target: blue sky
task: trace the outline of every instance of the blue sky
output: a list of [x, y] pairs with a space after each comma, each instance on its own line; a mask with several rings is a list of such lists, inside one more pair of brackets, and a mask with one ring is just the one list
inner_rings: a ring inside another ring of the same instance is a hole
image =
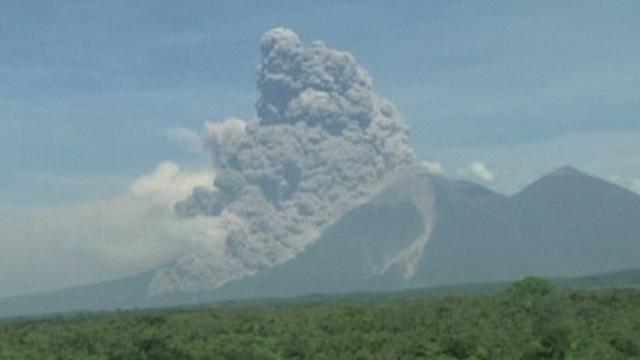
[[1, 1], [0, 6], [0, 161], [0, 203], [6, 205], [62, 204], [107, 197], [122, 191], [133, 178], [150, 172], [161, 162], [169, 159], [187, 167], [204, 166], [205, 160], [171, 141], [166, 132], [175, 128], [200, 129], [204, 120], [221, 120], [231, 115], [253, 118], [256, 96], [254, 67], [258, 60], [258, 42], [262, 33], [275, 26], [292, 27], [306, 42], [320, 38], [332, 47], [351, 51], [373, 76], [379, 91], [396, 104], [411, 128], [413, 145], [421, 159], [441, 162], [452, 177], [465, 173], [459, 170], [471, 162], [483, 162], [497, 176], [489, 186], [510, 193], [554, 167], [569, 163], [604, 177], [616, 176], [632, 179], [640, 177], [640, 162], [636, 155], [640, 150], [640, 58], [639, 25], [640, 3], [633, 1], [537, 1], [533, 2], [467, 1], [332, 1], [324, 2], [282, 1], [275, 4], [255, 1], [55, 1]]

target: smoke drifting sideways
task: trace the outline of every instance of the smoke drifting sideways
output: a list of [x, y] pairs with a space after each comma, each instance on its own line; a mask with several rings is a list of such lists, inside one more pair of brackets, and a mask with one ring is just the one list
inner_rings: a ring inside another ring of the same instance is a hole
[[257, 120], [249, 122], [235, 118], [219, 123], [206, 123], [202, 141], [210, 156], [216, 175], [214, 191], [195, 187], [191, 196], [175, 205], [176, 214], [185, 218], [202, 216], [221, 218], [226, 227], [225, 254], [223, 259], [203, 253], [189, 255], [158, 271], [149, 291], [154, 294], [173, 291], [187, 291], [216, 288], [232, 280], [254, 274], [260, 270], [289, 260], [318, 238], [323, 229], [348, 211], [367, 201], [381, 186], [386, 176], [396, 170], [417, 163], [408, 142], [408, 130], [394, 106], [375, 92], [371, 77], [350, 53], [327, 48], [323, 42], [316, 41], [306, 48], [292, 30], [277, 27], [263, 35], [260, 47], [262, 57], [257, 69], [259, 97], [257, 104]]

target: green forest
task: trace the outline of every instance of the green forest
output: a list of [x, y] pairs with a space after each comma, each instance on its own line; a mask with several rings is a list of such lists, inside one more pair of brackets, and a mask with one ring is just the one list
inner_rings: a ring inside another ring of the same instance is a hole
[[640, 289], [632, 288], [577, 290], [555, 290], [549, 281], [537, 278], [527, 278], [513, 284], [504, 291], [490, 295], [407, 296], [403, 297], [358, 297], [333, 300], [253, 304], [240, 306], [216, 305], [158, 310], [121, 311], [109, 313], [71, 314], [39, 318], [7, 319], [0, 321], [0, 359], [248, 359], [629, 359], [640, 358]]

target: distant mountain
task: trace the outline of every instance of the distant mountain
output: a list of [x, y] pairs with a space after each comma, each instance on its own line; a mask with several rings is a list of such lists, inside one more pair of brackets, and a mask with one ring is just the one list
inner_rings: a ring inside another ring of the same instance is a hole
[[586, 174], [570, 167], [562, 167], [537, 181], [511, 199], [515, 223], [523, 237], [527, 239], [526, 251], [535, 265], [535, 274], [547, 276], [577, 276], [638, 267], [640, 263], [640, 197], [635, 193]]
[[0, 316], [76, 310], [90, 310], [158, 306], [262, 297], [295, 296], [312, 293], [323, 294], [396, 290], [445, 285], [509, 281], [528, 275], [551, 277], [575, 277], [640, 267], [640, 196], [632, 192], [569, 167], [563, 167], [540, 179], [513, 197], [504, 196], [477, 184], [428, 174], [416, 168], [399, 174], [373, 199], [337, 220], [314, 242], [290, 261], [264, 270], [253, 276], [240, 279], [214, 290], [172, 293], [154, 296], [147, 292], [155, 270], [127, 279], [69, 289], [46, 294], [0, 300]]

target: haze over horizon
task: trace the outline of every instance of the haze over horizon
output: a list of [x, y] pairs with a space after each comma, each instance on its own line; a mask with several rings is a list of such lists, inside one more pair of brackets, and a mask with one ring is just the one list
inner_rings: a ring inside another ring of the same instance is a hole
[[322, 39], [328, 46], [350, 52], [370, 72], [379, 93], [396, 105], [410, 131], [409, 143], [417, 158], [434, 172], [474, 181], [509, 195], [554, 168], [569, 164], [640, 193], [640, 104], [634, 96], [640, 83], [637, 61], [640, 56], [634, 12], [640, 5], [630, 3], [614, 8], [598, 2], [584, 3], [577, 15], [570, 3], [503, 4], [427, 2], [398, 9], [361, 4], [345, 7], [336, 1], [321, 9], [292, 2], [290, 14], [283, 15], [284, 6], [253, 9], [246, 3], [201, 3], [188, 9], [169, 4], [116, 2], [87, 7], [68, 2], [58, 6], [8, 1], [0, 17], [0, 40], [8, 50], [0, 59], [0, 121], [5, 130], [0, 135], [0, 165], [5, 171], [0, 180], [0, 297], [129, 275], [194, 251], [211, 250], [203, 238], [213, 238], [223, 229], [200, 218], [176, 219], [173, 205], [190, 197], [195, 186], [211, 187], [215, 174], [207, 153], [202, 150], [202, 128], [210, 138], [227, 128], [242, 128], [243, 119], [255, 121], [255, 64], [259, 63], [258, 41], [264, 32], [279, 25], [293, 28], [306, 44]]

